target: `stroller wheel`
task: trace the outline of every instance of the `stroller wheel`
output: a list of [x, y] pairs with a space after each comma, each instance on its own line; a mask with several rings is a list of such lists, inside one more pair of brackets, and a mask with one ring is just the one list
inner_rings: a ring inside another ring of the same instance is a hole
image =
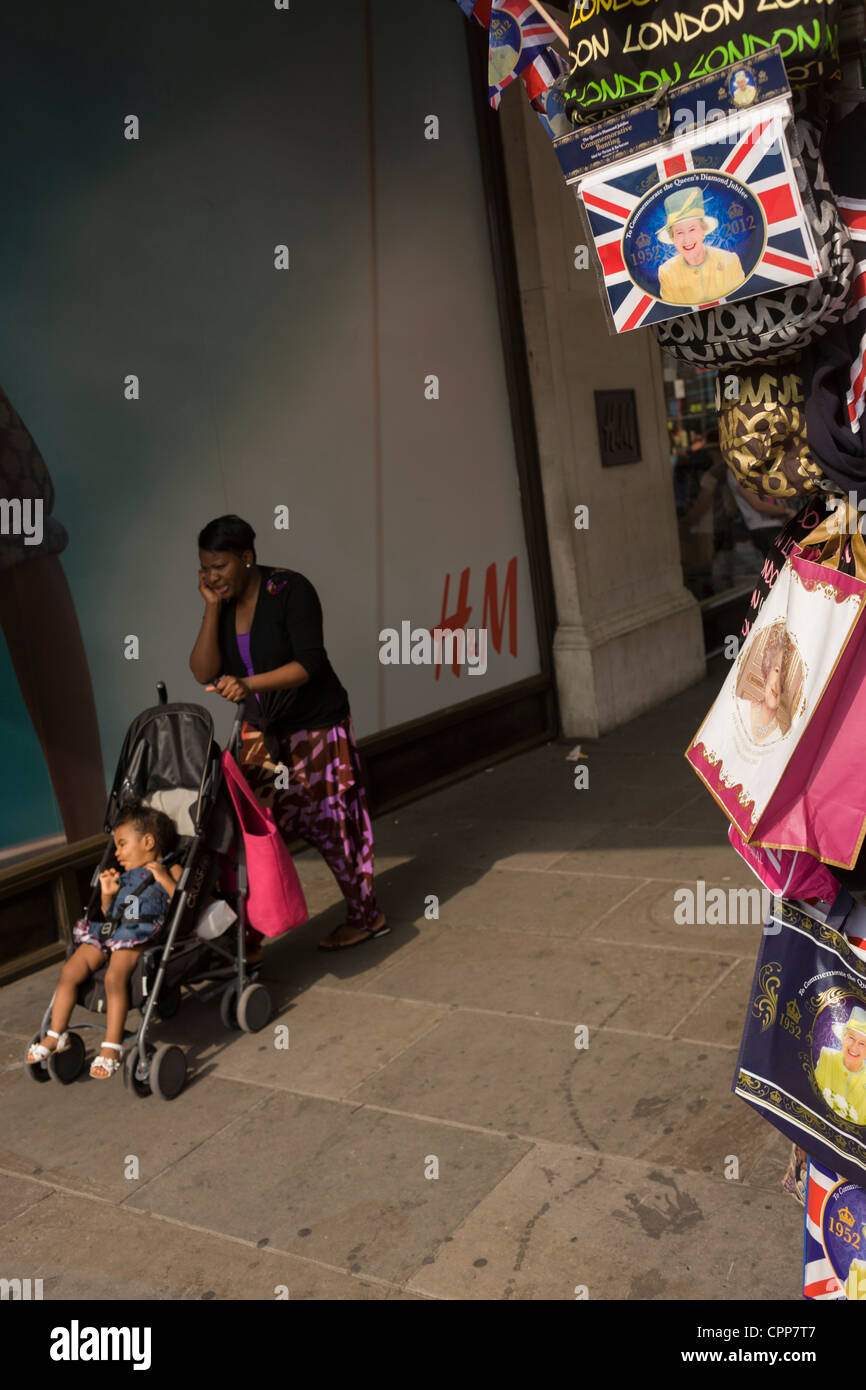
[[166, 1100], [174, 1099], [181, 1091], [185, 1083], [187, 1071], [185, 1055], [181, 1047], [165, 1044], [157, 1048], [152, 1059], [150, 1069], [150, 1085], [153, 1093]]
[[179, 986], [164, 986], [160, 992], [156, 1005], [156, 1009], [161, 1020], [167, 1020], [174, 1017], [180, 1008], [181, 1000], [181, 990]]
[[68, 1046], [61, 1052], [53, 1052], [47, 1060], [47, 1069], [51, 1077], [65, 1085], [72, 1083], [81, 1073], [85, 1062], [86, 1049], [82, 1038], [76, 1032], [70, 1032], [68, 1038]]
[[140, 1058], [138, 1045], [134, 1044], [128, 1051], [124, 1060], [123, 1069], [123, 1080], [126, 1087], [139, 1097], [145, 1097], [151, 1093], [149, 1078], [150, 1066], [148, 1062]]
[[223, 992], [220, 998], [220, 1017], [225, 1027], [235, 1029], [239, 1026], [237, 1016], [236, 1006], [237, 988], [236, 984], [230, 984]]
[[[25, 1064], [25, 1070], [30, 1079], [38, 1083], [47, 1082], [50, 1078], [47, 1068], [47, 1061], [42, 1062], [30, 1063]], [[42, 1032], [37, 1032], [30, 1040], [31, 1045], [41, 1043]]]
[[267, 989], [259, 984], [251, 984], [244, 989], [240, 996], [237, 1008], [237, 1023], [242, 1030], [249, 1033], [260, 1031], [267, 1023], [271, 1015], [271, 1000]]

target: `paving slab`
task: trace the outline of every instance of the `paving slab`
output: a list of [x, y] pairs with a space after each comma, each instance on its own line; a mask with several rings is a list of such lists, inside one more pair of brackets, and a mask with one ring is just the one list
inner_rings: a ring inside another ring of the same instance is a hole
[[374, 823], [375, 842], [402, 848], [408, 857], [431, 857], [482, 868], [495, 867], [542, 871], [564, 853], [591, 842], [598, 835], [598, 826], [594, 822], [571, 819], [561, 822], [536, 819], [503, 820], [495, 815], [493, 807], [483, 816], [457, 812], [445, 816], [440, 810], [432, 810], [423, 802], [424, 813]]
[[123, 1201], [138, 1186], [216, 1133], [235, 1117], [261, 1104], [268, 1093], [260, 1088], [228, 1081], [220, 1083], [218, 1098], [211, 1085], [192, 1079], [178, 1099], [168, 1103], [154, 1097], [138, 1098], [124, 1087], [119, 1073], [104, 1081], [90, 1078], [86, 1070], [74, 1083], [65, 1086], [53, 1081], [37, 1086], [24, 1076], [3, 1095], [3, 1128], [0, 1146], [0, 1167], [25, 1176], [34, 1175], [112, 1202]]
[[356, 989], [388, 968], [418, 940], [421, 925], [390, 914], [391, 932], [386, 936], [350, 949], [333, 952], [319, 950], [318, 945], [329, 929], [345, 919], [341, 909], [332, 922], [322, 917], [265, 944], [260, 976], [274, 996], [275, 1004], [281, 1006], [315, 984], [322, 984], [334, 988]]
[[[748, 1185], [775, 1194], [779, 1192], [787, 1167], [792, 1148], [792, 1141], [764, 1119], [765, 1146], [762, 1153], [748, 1177]], [[788, 1200], [797, 1210], [802, 1211], [795, 1199], [789, 1195]], [[746, 1102], [741, 1100], [740, 1104], [747, 1108]]]
[[730, 880], [731, 886], [754, 887], [754, 875], [732, 848], [724, 835], [717, 837], [696, 828], [662, 825], [657, 827], [611, 827], [602, 831], [588, 846], [565, 854], [546, 869], [549, 874], [622, 874], [638, 879], [675, 879], [686, 885], [702, 878], [706, 883]]
[[425, 892], [439, 896], [439, 922], [452, 926], [484, 926], [537, 935], [579, 935], [626, 898], [636, 885], [636, 880], [624, 876], [606, 877], [601, 875], [581, 876], [572, 873], [538, 872], [509, 869], [489, 869], [468, 885], [454, 887], [452, 869], [445, 863], [427, 861], [418, 874]]
[[[697, 877], [666, 880], [651, 879], [638, 884], [631, 894], [597, 921], [589, 934], [592, 939], [614, 941], [625, 947], [640, 944], [678, 950], [718, 952], [722, 954], [755, 957], [763, 933], [762, 902], [758, 886], [737, 887], [730, 876], [718, 881], [704, 881], [703, 890], [699, 888]], [[724, 918], [720, 923], [681, 920], [688, 915], [698, 917], [699, 893], [703, 891], [705, 903], [714, 890], [720, 890], [725, 898], [710, 898], [711, 903], [724, 903], [724, 910], [713, 914]], [[752, 895], [747, 898], [742, 895], [747, 891]]]
[[448, 1010], [449, 1006], [411, 1002], [399, 998], [368, 997], [361, 993], [312, 987], [258, 1034], [237, 1034], [233, 1046], [221, 1052], [213, 1069], [220, 1077], [339, 1099], [427, 1032]]
[[[21, 1177], [15, 1177], [0, 1173], [0, 1228], [41, 1202], [51, 1195], [51, 1188]], [[11, 1273], [8, 1277], [14, 1277]]]
[[[693, 1172], [699, 1172], [733, 1183], [750, 1183], [766, 1151], [766, 1122], [730, 1092], [730, 1080], [733, 1074], [735, 1053], [729, 1061], [726, 1090], [712, 1088], [702, 1093], [691, 1091], [686, 1105], [687, 1119], [679, 1125], [664, 1124], [660, 1132], [640, 1149], [640, 1158], [668, 1165], [678, 1165]], [[647, 1104], [656, 1104], [656, 1097], [647, 1098]], [[659, 1114], [667, 1118], [659, 1103]]]
[[[263, 1103], [223, 1129], [212, 1143], [205, 1141], [128, 1200], [130, 1205], [252, 1241], [266, 1240], [273, 1246], [317, 1259], [350, 1272], [372, 1274], [402, 1284], [530, 1148], [525, 1142], [337, 1103], [270, 1090]], [[439, 1177], [425, 1177], [434, 1158], [439, 1162]], [[239, 1174], [235, 1183], [226, 1182], [226, 1174]]]
[[354, 1092], [351, 1098], [397, 1110], [443, 1117], [502, 1133], [516, 1133], [530, 1138], [571, 1144], [582, 1149], [637, 1157], [665, 1134], [672, 1146], [684, 1140], [692, 1127], [694, 1114], [711, 1104], [720, 1106], [730, 1100], [730, 1080], [736, 1055], [733, 1049], [590, 1027], [586, 1050], [578, 1050], [572, 1025], [457, 1011]]
[[730, 957], [681, 952], [672, 955], [635, 946], [627, 952], [615, 945], [492, 930], [471, 930], [442, 926], [424, 931], [421, 945], [379, 980], [370, 980], [363, 988], [385, 994], [592, 1025], [616, 1021], [635, 1032], [668, 1033], [683, 1016], [687, 1000], [708, 990], [729, 971]]
[[128, 1208], [114, 1209], [78, 1196], [43, 1189], [43, 1198], [0, 1228], [0, 1270], [9, 1271], [6, 1277], [42, 1278], [44, 1300], [229, 1300], [261, 1300], [265, 1301], [418, 1299], [418, 1295], [330, 1270], [284, 1252], [259, 1248], [163, 1220]]
[[[797, 1300], [803, 1224], [789, 1199], [752, 1192], [670, 1167], [648, 1165], [616, 1157], [581, 1155], [543, 1143], [526, 1156], [476, 1209], [450, 1242], [439, 1248], [432, 1264], [411, 1278], [409, 1289], [457, 1299], [578, 1300], [674, 1300], [737, 1301], [747, 1288], [749, 1300]], [[744, 1228], [748, 1229], [748, 1251], [744, 1251]]]
[[710, 842], [717, 841], [722, 842], [727, 839], [730, 824], [726, 816], [710, 794], [702, 785], [694, 774], [694, 786], [698, 789], [695, 795], [666, 819], [664, 825], [670, 829], [687, 829], [706, 835]]
[[724, 1043], [738, 1049], [751, 998], [751, 987], [755, 971], [755, 962], [751, 960], [740, 960], [693, 1009], [674, 1030], [674, 1036], [699, 1042]]
[[[13, 1034], [29, 1041], [40, 1025], [55, 989], [60, 968], [59, 963], [40, 970], [4, 986], [0, 991], [0, 1032]], [[73, 1013], [73, 1022], [87, 1019], [87, 1012], [79, 1009]]]
[[[567, 745], [557, 743], [499, 764], [469, 779], [431, 795], [429, 810], [445, 819], [453, 812], [486, 812], [492, 805], [497, 821], [529, 819], [554, 822], [597, 818], [601, 806], [606, 820], [627, 819], [627, 823], [653, 825], [678, 809], [696, 793], [697, 780], [683, 759], [633, 759], [624, 778], [621, 762], [601, 752], [591, 753], [581, 762], [569, 761]], [[588, 786], [575, 787], [575, 767], [589, 768]]]
[[25, 1039], [7, 1034], [0, 1034], [0, 1095], [17, 1086], [22, 1079], [33, 1085], [25, 1073], [25, 1058], [27, 1050], [27, 1043]]

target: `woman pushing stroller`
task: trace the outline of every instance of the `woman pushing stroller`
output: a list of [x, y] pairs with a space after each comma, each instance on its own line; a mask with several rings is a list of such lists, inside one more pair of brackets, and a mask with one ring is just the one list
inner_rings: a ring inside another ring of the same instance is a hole
[[199, 533], [199, 590], [206, 603], [201, 627], [189, 661], [194, 678], [230, 701], [244, 706], [239, 762], [256, 797], [271, 809], [285, 840], [300, 836], [321, 853], [338, 882], [346, 904], [346, 919], [320, 943], [320, 950], [346, 950], [390, 931], [375, 894], [373, 838], [347, 693], [330, 664], [324, 645], [321, 605], [312, 583], [299, 572], [265, 566], [256, 561], [254, 529], [237, 515], [226, 515], [211, 522]]
[[39, 1043], [31, 1044], [26, 1060], [28, 1065], [44, 1062], [53, 1051], [62, 1052], [69, 1046], [67, 1027], [81, 985], [109, 959], [105, 975], [106, 1015], [105, 1040], [89, 1071], [94, 1079], [107, 1079], [121, 1066], [124, 1027], [129, 1007], [129, 981], [144, 947], [152, 944], [162, 928], [182, 870], [178, 863], [168, 869], [163, 861], [170, 856], [176, 840], [176, 829], [167, 815], [138, 802], [123, 808], [114, 830], [115, 857], [122, 871], [110, 868], [99, 874], [100, 902], [92, 918], [79, 920], [72, 931], [77, 948], [63, 966], [52, 1005], [51, 1026]]

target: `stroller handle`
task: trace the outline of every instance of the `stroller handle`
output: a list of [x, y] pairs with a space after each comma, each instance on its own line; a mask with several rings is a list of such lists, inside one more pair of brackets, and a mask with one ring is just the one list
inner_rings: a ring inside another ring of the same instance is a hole
[[228, 751], [235, 757], [240, 747], [241, 739], [241, 733], [243, 722], [243, 706], [238, 704], [228, 743]]

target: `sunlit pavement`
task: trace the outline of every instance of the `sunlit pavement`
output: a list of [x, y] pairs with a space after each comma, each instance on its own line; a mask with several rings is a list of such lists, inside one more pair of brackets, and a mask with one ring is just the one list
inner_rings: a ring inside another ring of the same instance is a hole
[[[726, 841], [726, 822], [681, 755], [725, 674], [719, 665], [705, 682], [610, 735], [582, 745], [582, 761], [567, 761], [568, 746], [552, 742], [376, 821], [378, 888], [393, 930], [388, 937], [336, 955], [316, 951], [316, 942], [342, 920], [339, 894], [323, 862], [310, 851], [297, 860], [313, 919], [266, 950], [262, 977], [273, 997], [275, 1017], [258, 1035], [228, 1031], [214, 1002], [189, 1001], [157, 1035], [185, 1047], [193, 1076], [173, 1102], [132, 1096], [120, 1078], [34, 1085], [23, 1071], [22, 1058], [55, 982], [56, 966], [11, 985], [0, 996], [0, 1276], [43, 1279], [44, 1298], [267, 1299], [797, 1299], [801, 1285], [802, 1211], [779, 1187], [789, 1145], [730, 1090], [761, 925], [679, 925], [673, 920], [677, 888], [755, 886]], [[575, 788], [576, 767], [588, 768], [589, 787]]]

